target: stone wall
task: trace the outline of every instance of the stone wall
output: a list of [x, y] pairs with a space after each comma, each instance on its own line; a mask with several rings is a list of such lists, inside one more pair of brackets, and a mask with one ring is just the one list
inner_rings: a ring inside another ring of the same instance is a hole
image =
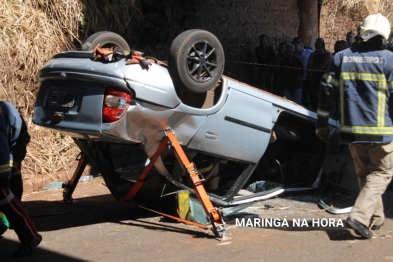
[[337, 1], [329, 0], [330, 1], [325, 1], [321, 9], [320, 20], [320, 24], [319, 28], [320, 36], [324, 38], [326, 44], [326, 48], [332, 52], [334, 52], [334, 45], [337, 40], [346, 40], [346, 34], [351, 31], [356, 35], [357, 33], [357, 27], [360, 23], [364, 17], [361, 13], [355, 10], [351, 10], [345, 7], [337, 5]]
[[310, 41], [305, 43], [310, 46], [311, 38], [315, 39], [317, 30], [317, 1], [311, 0], [301, 1], [300, 8], [313, 8], [312, 14], [300, 22], [298, 0], [250, 0], [246, 1], [238, 0], [192, 0], [184, 1], [168, 0], [164, 1], [150, 0], [143, 0], [142, 5], [144, 18], [140, 20], [129, 38], [129, 43], [138, 50], [144, 51], [146, 55], [154, 56], [162, 60], [166, 60], [170, 44], [178, 34], [188, 29], [203, 29], [211, 32], [219, 39], [224, 49], [226, 62], [224, 74], [238, 80], [255, 86], [258, 82], [257, 75], [257, 65], [244, 63], [256, 63], [254, 48], [259, 45], [259, 34], [267, 34], [271, 44], [276, 46], [281, 42], [291, 42], [294, 36], [298, 36], [301, 25], [305, 28], [300, 35], [305, 39]]
[[[300, 36], [303, 40], [304, 44], [313, 48], [316, 37], [321, 37], [325, 39], [327, 50], [334, 52], [334, 43], [338, 40], [344, 40], [347, 32], [351, 31], [356, 34], [357, 27], [366, 14], [378, 12], [382, 9], [383, 14], [388, 15], [393, 8], [393, 4], [388, 4], [388, 0], [364, 0], [348, 8], [349, 2], [338, 0], [233, 0], [189, 0], [185, 1], [173, 0], [141, 0], [141, 7], [143, 16], [133, 28], [126, 37], [132, 47], [158, 59], [166, 60], [169, 48], [174, 38], [180, 33], [188, 29], [202, 29], [212, 32], [220, 40], [224, 49], [226, 61], [224, 74], [254, 86], [258, 85], [257, 69], [258, 65], [246, 63], [256, 63], [254, 49], [258, 44], [259, 34], [265, 34], [269, 36], [269, 42], [276, 47], [281, 42], [290, 42], [296, 36]], [[367, 7], [359, 3], [366, 3]]]
[[328, 0], [324, 0], [321, 10], [320, 17], [320, 35], [325, 38], [328, 48], [333, 51], [334, 47], [334, 43], [338, 40], [344, 40], [346, 36], [346, 33], [351, 31], [356, 35], [358, 26], [365, 17], [370, 14], [380, 13], [387, 17], [392, 25], [393, 23], [393, 3], [389, 0], [373, 0], [351, 1]]

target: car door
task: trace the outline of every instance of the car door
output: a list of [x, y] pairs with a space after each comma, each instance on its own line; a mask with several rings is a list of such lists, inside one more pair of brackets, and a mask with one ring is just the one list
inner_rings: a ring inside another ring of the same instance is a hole
[[188, 145], [187, 147], [193, 149], [222, 157], [228, 159], [243, 161], [251, 163], [257, 163], [264, 153], [268, 145], [272, 130], [272, 104], [242, 91], [234, 89], [230, 89], [228, 93], [228, 98], [223, 108], [216, 113], [208, 116]]

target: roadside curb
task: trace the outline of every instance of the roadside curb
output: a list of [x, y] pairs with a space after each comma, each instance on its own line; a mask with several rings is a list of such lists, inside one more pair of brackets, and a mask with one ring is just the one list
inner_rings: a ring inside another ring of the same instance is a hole
[[33, 191], [38, 191], [44, 187], [48, 184], [52, 182], [65, 182], [69, 179], [67, 175], [68, 174], [65, 174], [60, 177], [59, 177], [57, 181], [54, 181], [53, 178], [46, 176], [38, 176], [30, 178], [23, 179], [23, 187], [24, 193], [35, 192]]
[[[75, 165], [75, 168], [71, 168], [66, 171], [63, 171], [57, 172], [55, 176], [43, 175], [38, 175], [31, 177], [23, 178], [23, 189], [24, 193], [28, 193], [41, 190], [45, 188], [49, 183], [53, 183], [58, 182], [64, 183], [71, 179], [73, 175], [76, 167]], [[82, 175], [81, 179], [83, 179], [85, 175], [86, 176], [97, 176], [97, 173], [92, 169], [90, 165], [87, 165]], [[23, 171], [22, 174], [23, 176]]]

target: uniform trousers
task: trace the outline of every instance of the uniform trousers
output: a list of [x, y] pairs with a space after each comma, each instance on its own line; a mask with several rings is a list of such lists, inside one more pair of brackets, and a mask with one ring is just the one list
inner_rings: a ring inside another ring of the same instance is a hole
[[382, 196], [390, 182], [392, 178], [393, 170], [393, 142], [385, 144], [371, 143], [366, 144], [360, 143], [351, 143], [349, 147], [357, 175], [360, 188], [360, 191], [352, 210], [349, 216], [368, 227], [372, 223], [379, 225], [383, 223], [385, 219]]
[[34, 224], [31, 219], [26, 210], [21, 203], [18, 197], [14, 196], [9, 189], [9, 179], [2, 179], [0, 182], [0, 211], [5, 214], [10, 224], [14, 230], [20, 240], [21, 244], [25, 245], [29, 245], [33, 240], [37, 238], [38, 234]]

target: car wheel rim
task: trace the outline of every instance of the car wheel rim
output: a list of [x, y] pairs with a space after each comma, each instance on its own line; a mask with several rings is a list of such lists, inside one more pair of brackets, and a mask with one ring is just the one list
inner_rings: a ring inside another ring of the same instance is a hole
[[216, 49], [206, 41], [202, 41], [193, 44], [190, 49], [187, 56], [187, 66], [189, 76], [195, 81], [199, 83], [203, 83], [209, 81], [215, 74], [217, 70], [217, 60]]

